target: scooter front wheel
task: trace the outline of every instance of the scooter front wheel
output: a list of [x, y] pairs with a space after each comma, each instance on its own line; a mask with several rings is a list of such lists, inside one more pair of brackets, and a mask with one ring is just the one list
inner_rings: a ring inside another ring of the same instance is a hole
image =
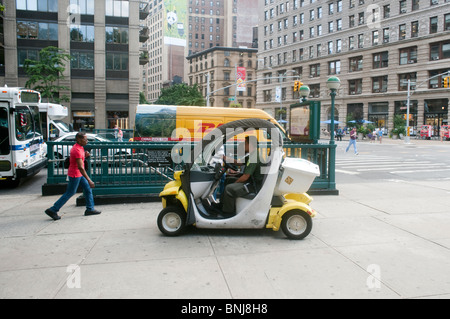
[[184, 230], [186, 225], [186, 212], [180, 208], [175, 206], [170, 206], [163, 209], [159, 214], [157, 222], [159, 230], [164, 234], [168, 236], [177, 236], [181, 234]]
[[288, 238], [298, 240], [303, 239], [308, 236], [312, 229], [312, 219], [310, 215], [303, 211], [299, 210], [295, 210], [288, 212], [282, 217], [281, 228], [283, 232]]

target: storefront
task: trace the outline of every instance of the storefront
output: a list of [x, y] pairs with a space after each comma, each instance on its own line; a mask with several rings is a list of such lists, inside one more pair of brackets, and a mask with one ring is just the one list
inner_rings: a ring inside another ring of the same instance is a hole
[[433, 126], [435, 135], [440, 135], [440, 129], [441, 125], [448, 123], [448, 105], [449, 99], [435, 99], [433, 100], [425, 100], [424, 120], [424, 124]]
[[91, 132], [94, 130], [95, 126], [95, 116], [94, 112], [88, 111], [75, 111], [72, 113], [73, 117], [73, 126], [75, 131], [78, 131]]
[[[410, 127], [414, 130], [410, 133], [413, 135], [416, 135], [418, 131], [418, 101], [416, 100], [411, 100], [410, 102], [409, 119], [409, 123]], [[400, 115], [406, 122], [407, 114], [407, 101], [396, 101], [395, 104], [395, 111], [394, 115]]]
[[385, 132], [387, 132], [388, 124], [389, 107], [389, 103], [387, 102], [375, 102], [373, 103], [369, 103], [368, 108], [368, 120], [373, 123], [376, 128], [381, 128]]

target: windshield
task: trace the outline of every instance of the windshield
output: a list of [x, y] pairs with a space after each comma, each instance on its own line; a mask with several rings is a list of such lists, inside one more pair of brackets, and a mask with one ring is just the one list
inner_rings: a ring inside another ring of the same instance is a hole
[[32, 139], [39, 135], [40, 137], [42, 134], [40, 118], [38, 106], [18, 106], [16, 109], [15, 116], [16, 136], [17, 140], [22, 141]]
[[57, 125], [63, 132], [68, 133], [70, 132], [70, 128], [69, 128], [68, 124], [60, 120], [56, 120], [54, 121]]

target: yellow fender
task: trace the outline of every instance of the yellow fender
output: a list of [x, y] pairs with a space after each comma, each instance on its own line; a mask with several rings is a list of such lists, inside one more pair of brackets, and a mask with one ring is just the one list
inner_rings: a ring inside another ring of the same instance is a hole
[[162, 197], [162, 204], [165, 209], [167, 205], [166, 201], [166, 197], [173, 196], [182, 204], [186, 212], [188, 211], [188, 200], [186, 195], [182, 189], [181, 188], [181, 182], [180, 180], [177, 180], [170, 182], [166, 185], [164, 189], [160, 194], [159, 196]]
[[275, 231], [279, 231], [283, 215], [290, 211], [295, 210], [300, 210], [305, 212], [311, 216], [312, 218], [315, 217], [316, 213], [308, 204], [312, 201], [312, 197], [307, 194], [288, 194], [284, 196], [287, 201], [286, 204], [281, 207], [275, 207], [270, 209], [268, 221], [266, 228], [272, 229]]

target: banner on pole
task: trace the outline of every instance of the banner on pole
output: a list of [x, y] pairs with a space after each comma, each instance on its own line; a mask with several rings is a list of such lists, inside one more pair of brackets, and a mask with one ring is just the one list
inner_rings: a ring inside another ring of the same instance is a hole
[[237, 91], [240, 92], [245, 92], [246, 90], [246, 84], [244, 83], [246, 80], [246, 68], [244, 67], [238, 67], [237, 70]]

